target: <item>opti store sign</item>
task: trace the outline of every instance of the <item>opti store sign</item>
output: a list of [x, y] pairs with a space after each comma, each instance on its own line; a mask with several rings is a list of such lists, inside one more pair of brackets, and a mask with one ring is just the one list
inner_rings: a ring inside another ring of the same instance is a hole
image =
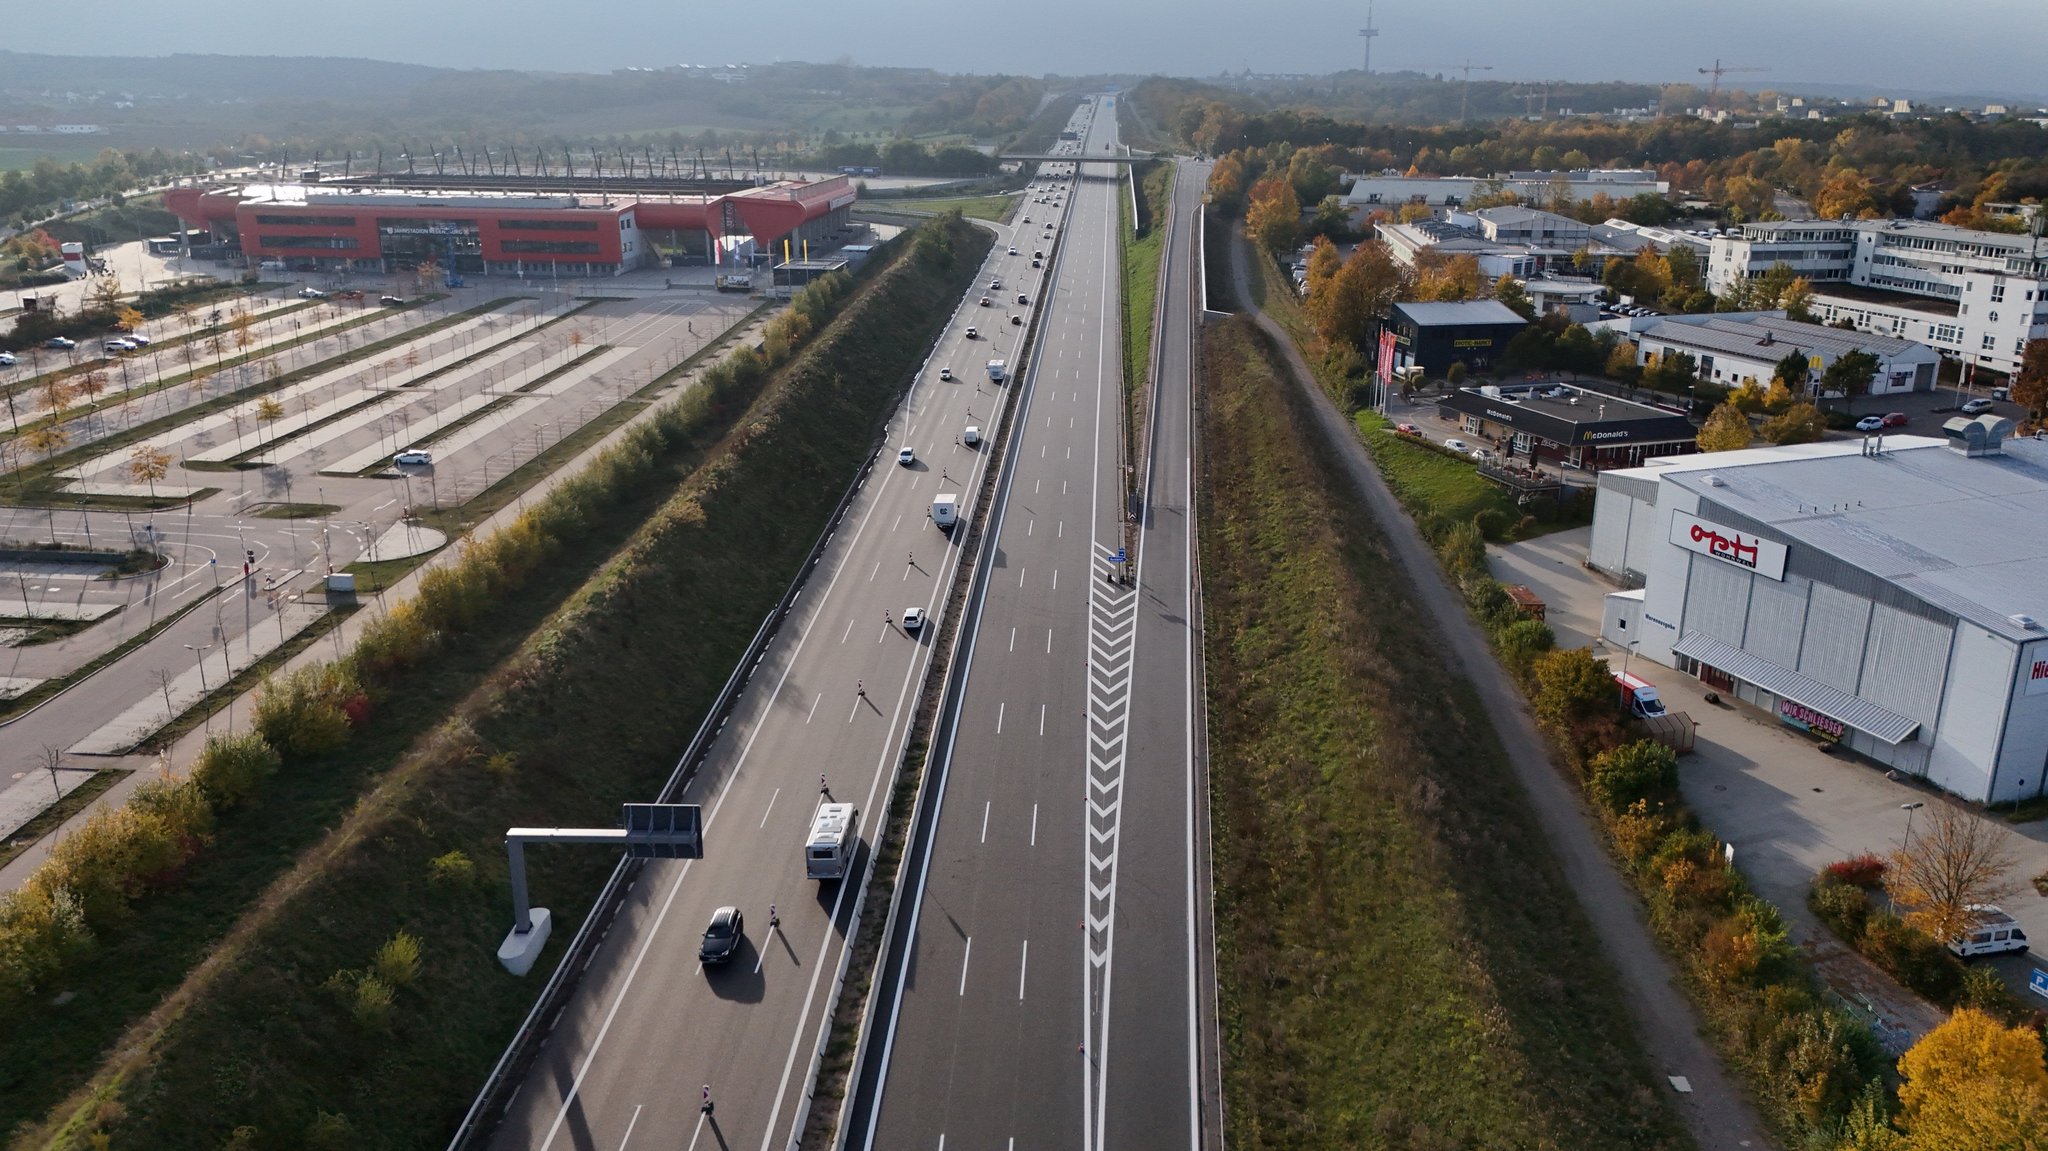
[[1774, 580], [1783, 581], [1787, 550], [1785, 545], [1734, 529], [1711, 523], [1681, 511], [1674, 511], [1670, 535], [1671, 542], [1687, 550], [1758, 573]]
[[1839, 740], [1844, 735], [1844, 724], [1811, 708], [1787, 699], [1781, 699], [1778, 704], [1778, 714], [1781, 720], [1791, 726], [1823, 735], [1834, 740]]

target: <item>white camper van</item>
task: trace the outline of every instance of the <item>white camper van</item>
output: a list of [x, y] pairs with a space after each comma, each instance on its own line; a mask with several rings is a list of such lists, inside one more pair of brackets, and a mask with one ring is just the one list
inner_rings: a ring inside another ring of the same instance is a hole
[[858, 843], [858, 810], [854, 805], [843, 803], [821, 803], [816, 810], [806, 843], [805, 856], [806, 877], [812, 879], [838, 879], [847, 876]]

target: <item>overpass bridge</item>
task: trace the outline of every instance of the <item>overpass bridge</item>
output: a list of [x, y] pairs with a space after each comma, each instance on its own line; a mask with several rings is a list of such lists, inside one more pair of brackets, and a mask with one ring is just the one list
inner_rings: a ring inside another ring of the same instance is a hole
[[1005, 153], [995, 157], [1000, 161], [1049, 162], [1072, 163], [1078, 162], [1095, 163], [1127, 164], [1159, 158], [1157, 154], [1147, 153], [1074, 153], [1058, 154], [1036, 153]]

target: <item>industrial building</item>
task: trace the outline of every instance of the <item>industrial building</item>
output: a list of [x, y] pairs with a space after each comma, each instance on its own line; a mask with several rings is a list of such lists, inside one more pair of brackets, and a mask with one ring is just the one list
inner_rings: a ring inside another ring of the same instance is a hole
[[1444, 257], [1473, 256], [1483, 275], [1492, 280], [1506, 274], [1522, 281], [1552, 271], [1576, 272], [1597, 277], [1608, 258], [1627, 254], [1597, 241], [1592, 226], [1555, 213], [1517, 206], [1507, 206], [1466, 211], [1453, 210], [1440, 217], [1408, 222], [1382, 221], [1374, 229], [1396, 261], [1411, 268], [1426, 254]]
[[1647, 405], [1570, 384], [1490, 384], [1457, 388], [1439, 400], [1439, 415], [1457, 421], [1463, 433], [1486, 441], [1508, 458], [1588, 469], [1632, 467], [1650, 458], [1694, 451], [1698, 431], [1682, 410]]
[[1894, 770], [1920, 777], [1972, 802], [2011, 803], [2048, 795], [2048, 531], [2048, 439], [2014, 439], [2008, 419], [1950, 419], [1942, 437], [1898, 436], [1661, 458], [1599, 476], [1589, 563], [1628, 588], [1607, 596], [1600, 630], [1610, 644], [1693, 677], [1724, 695]]
[[1394, 304], [1380, 336], [1392, 355], [1382, 366], [1389, 376], [1399, 368], [1420, 367], [1428, 378], [1445, 377], [1453, 363], [1463, 363], [1468, 371], [1485, 370], [1499, 357], [1513, 337], [1529, 325], [1527, 320], [1494, 299], [1457, 302], [1404, 302]]
[[295, 271], [403, 272], [430, 265], [456, 273], [518, 276], [609, 275], [660, 264], [665, 246], [711, 264], [731, 263], [782, 244], [820, 243], [845, 228], [856, 194], [853, 181], [841, 176], [814, 182], [782, 182], [718, 192], [635, 193], [406, 189], [329, 183], [246, 185], [215, 189], [174, 188], [165, 195], [167, 209], [238, 251], [248, 263], [278, 262]]
[[1360, 176], [1354, 181], [1344, 200], [1359, 220], [1374, 210], [1394, 210], [1411, 202], [1435, 208], [1459, 207], [1479, 195], [1509, 193], [1530, 204], [1550, 204], [1561, 192], [1576, 200], [1587, 200], [1601, 194], [1620, 201], [1642, 194], [1668, 195], [1670, 185], [1648, 169], [1581, 169], [1565, 171], [1514, 171], [1489, 178], [1410, 176], [1392, 168], [1379, 174]]

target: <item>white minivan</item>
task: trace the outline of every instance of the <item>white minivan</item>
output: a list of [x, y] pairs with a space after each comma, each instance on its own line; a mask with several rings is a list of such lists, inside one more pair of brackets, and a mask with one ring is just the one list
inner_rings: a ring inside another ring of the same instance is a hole
[[2013, 917], [1995, 905], [1971, 904], [1967, 909], [1975, 915], [1976, 925], [1965, 934], [1949, 941], [1947, 945], [1954, 954], [1963, 957], [1997, 954], [2013, 951], [2027, 951], [2030, 945], [2026, 934]]

